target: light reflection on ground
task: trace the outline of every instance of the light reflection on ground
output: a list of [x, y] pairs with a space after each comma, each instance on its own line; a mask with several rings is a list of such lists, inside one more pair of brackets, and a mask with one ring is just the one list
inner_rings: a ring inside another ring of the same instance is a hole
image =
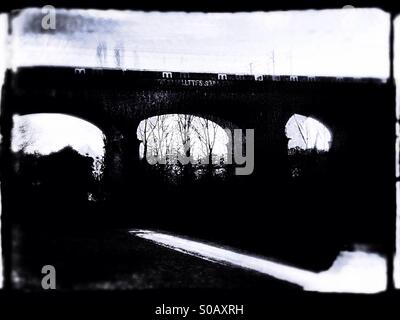
[[133, 230], [129, 232], [136, 236], [179, 252], [217, 263], [231, 265], [260, 272], [281, 280], [302, 286], [305, 291], [333, 292], [362, 293], [376, 293], [384, 291], [387, 285], [386, 268], [386, 260], [381, 256], [375, 253], [371, 253], [360, 251], [347, 251], [341, 252], [329, 270], [317, 273], [293, 267], [270, 261], [266, 259], [238, 253], [233, 251], [167, 234], [143, 230]]

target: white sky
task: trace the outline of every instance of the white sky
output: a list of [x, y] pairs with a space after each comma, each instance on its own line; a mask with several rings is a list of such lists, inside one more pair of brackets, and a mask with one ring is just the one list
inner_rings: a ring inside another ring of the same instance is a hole
[[[95, 126], [83, 120], [74, 117], [61, 114], [33, 114], [21, 116], [15, 115], [13, 119], [14, 123], [14, 127], [12, 133], [12, 150], [15, 152], [21, 150], [21, 145], [26, 142], [30, 142], [25, 151], [27, 153], [32, 153], [36, 152], [43, 155], [47, 155], [53, 152], [57, 152], [67, 146], [70, 146], [84, 156], [87, 154], [93, 158], [102, 157], [104, 153], [103, 133]], [[25, 126], [26, 133], [21, 135], [20, 127]]]
[[[43, 65], [101, 67], [116, 68], [115, 50], [119, 50], [121, 68], [129, 69], [204, 72], [219, 72], [245, 74], [284, 74], [367, 77], [387, 78], [389, 74], [389, 15], [377, 9], [340, 9], [339, 10], [237, 13], [168, 13], [152, 12], [83, 10], [57, 11], [66, 19], [56, 19], [56, 33], [26, 31], [27, 24], [32, 14], [40, 14], [35, 23], [40, 24], [42, 15], [40, 9], [25, 10], [13, 22], [13, 67], [31, 65]], [[106, 44], [105, 60], [101, 61], [96, 54], [100, 43]]]
[[298, 114], [294, 114], [289, 120], [285, 128], [287, 137], [290, 139], [288, 143], [288, 148], [292, 148], [299, 147], [302, 149], [311, 149], [315, 148], [321, 150], [328, 151], [330, 148], [332, 137], [330, 131], [320, 122], [310, 117], [306, 117]]

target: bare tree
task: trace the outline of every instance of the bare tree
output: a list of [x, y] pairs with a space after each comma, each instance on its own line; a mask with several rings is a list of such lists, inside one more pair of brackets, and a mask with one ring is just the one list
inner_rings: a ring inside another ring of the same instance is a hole
[[154, 130], [152, 132], [151, 136], [153, 143], [153, 154], [163, 161], [165, 160], [168, 146], [168, 139], [171, 134], [170, 128], [172, 124], [168, 121], [169, 115], [160, 115], [156, 117], [155, 126]]
[[166, 144], [165, 142], [166, 150], [166, 154], [167, 160], [171, 160], [171, 157], [174, 158], [176, 157], [178, 153], [178, 149], [176, 141], [176, 139], [177, 141], [175, 128], [171, 128], [171, 129], [167, 137], [166, 138]]
[[178, 114], [177, 117], [177, 122], [178, 130], [183, 149], [183, 152], [188, 159], [191, 155], [191, 149], [193, 145], [193, 143], [191, 140], [191, 134], [193, 130], [192, 125], [193, 121], [195, 117], [192, 115]]
[[318, 147], [318, 142], [321, 141], [328, 140], [329, 142], [329, 139], [324, 139], [322, 135], [321, 134], [321, 129], [317, 127], [318, 129], [313, 132], [311, 128], [309, 127], [313, 125], [308, 122], [311, 118], [305, 118], [305, 117], [299, 122], [296, 116], [297, 115], [293, 115], [298, 131], [305, 146], [304, 148], [307, 149], [317, 149]]
[[148, 152], [149, 140], [156, 126], [154, 120], [152, 121], [153, 118], [147, 118], [147, 119], [143, 121], [140, 125], [138, 129], [138, 136], [141, 141], [142, 141], [144, 149], [143, 155], [143, 159], [147, 159], [146, 158]]
[[295, 114], [294, 116], [293, 116], [296, 123], [296, 125], [300, 134], [306, 149], [308, 148], [308, 136], [306, 127], [304, 127], [304, 123], [299, 123], [298, 119], [297, 118]]
[[212, 166], [213, 161], [213, 152], [216, 140], [218, 126], [215, 122], [202, 118], [198, 118], [197, 122], [195, 126], [193, 126], [198, 138], [201, 143], [201, 148], [205, 157], [207, 158], [209, 166]]

